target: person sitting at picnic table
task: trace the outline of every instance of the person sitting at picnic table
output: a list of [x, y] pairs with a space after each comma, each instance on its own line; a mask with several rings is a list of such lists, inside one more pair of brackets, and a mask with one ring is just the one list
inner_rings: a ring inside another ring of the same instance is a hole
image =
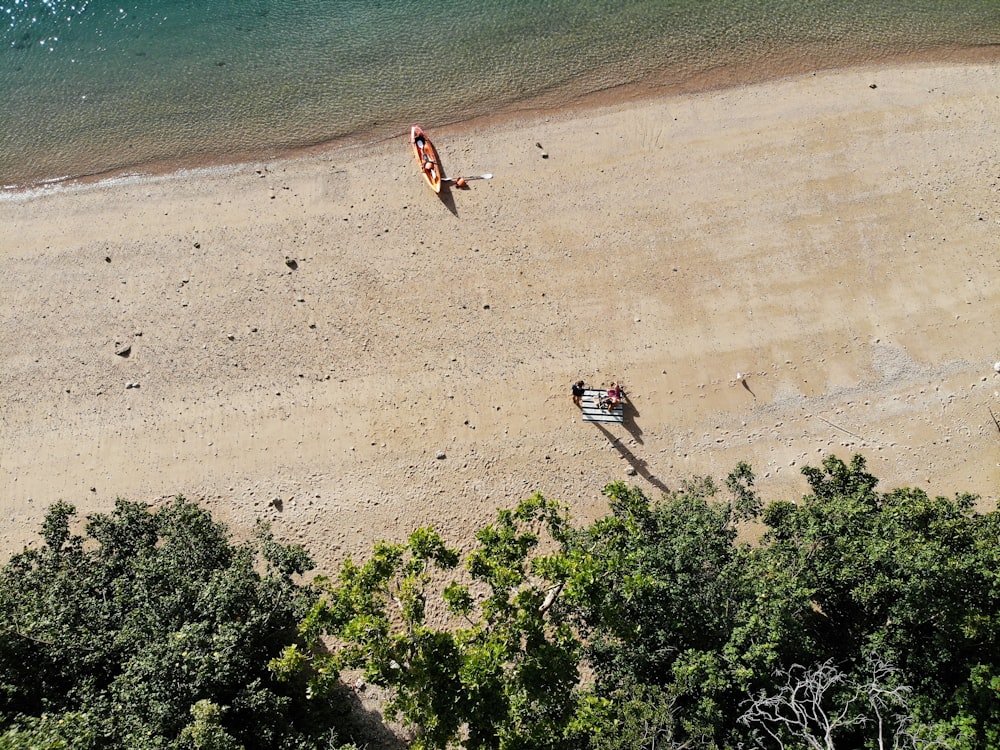
[[621, 404], [624, 394], [620, 385], [613, 382], [607, 390], [605, 395], [600, 401], [599, 406], [603, 409], [610, 410]]

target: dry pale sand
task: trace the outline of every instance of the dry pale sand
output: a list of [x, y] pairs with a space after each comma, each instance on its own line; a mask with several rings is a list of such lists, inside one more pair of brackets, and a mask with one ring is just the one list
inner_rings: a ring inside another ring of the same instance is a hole
[[[536, 490], [568, 504], [577, 520], [591, 519], [607, 510], [600, 488], [613, 479], [634, 482], [654, 495], [696, 474], [722, 478], [741, 459], [754, 465], [765, 498], [796, 499], [807, 490], [798, 468], [830, 454], [864, 453], [884, 488], [911, 484], [934, 494], [978, 493], [992, 510], [1000, 487], [999, 377], [992, 368], [1000, 356], [1000, 66], [909, 64], [802, 76], [761, 85], [565, 113], [503, 124], [477, 123], [431, 131], [450, 175], [494, 173], [438, 200], [419, 178], [406, 139], [229, 169], [104, 183], [0, 200], [0, 398], [0, 548], [7, 554], [34, 540], [47, 505], [66, 498], [83, 513], [111, 509], [116, 497], [153, 502], [178, 494], [202, 501], [241, 535], [263, 516], [284, 540], [306, 543], [322, 567], [431, 523], [456, 545], [468, 545], [472, 530]], [[580, 376], [592, 384], [621, 379], [633, 399], [627, 424], [604, 429], [581, 422], [568, 388]]]

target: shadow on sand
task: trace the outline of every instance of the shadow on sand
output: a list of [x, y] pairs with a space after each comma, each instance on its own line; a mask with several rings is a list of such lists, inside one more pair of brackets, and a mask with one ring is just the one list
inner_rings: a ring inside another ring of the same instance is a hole
[[643, 432], [636, 421], [636, 418], [641, 416], [632, 401], [626, 395], [622, 403], [624, 420], [623, 425], [635, 441], [642, 446], [643, 442], [642, 437]]
[[457, 217], [458, 213], [452, 190], [452, 186], [448, 183], [443, 183], [441, 187], [441, 191], [437, 194], [439, 199], [443, 205], [445, 205], [452, 214]]
[[405, 750], [410, 746], [405, 737], [405, 731], [398, 734], [393, 730], [379, 710], [367, 707], [353, 688], [346, 684], [342, 683], [334, 688], [329, 705], [331, 714], [337, 717], [335, 723], [339, 728], [337, 735], [337, 742], [350, 742], [357, 747], [372, 750]]
[[[629, 464], [639, 476], [664, 493], [669, 493], [670, 489], [667, 485], [649, 471], [647, 462], [637, 457], [622, 443], [621, 439], [612, 434], [602, 423], [594, 422], [596, 426], [604, 435], [612, 446]], [[625, 424], [628, 430], [627, 425], [634, 422], [627, 419]]]

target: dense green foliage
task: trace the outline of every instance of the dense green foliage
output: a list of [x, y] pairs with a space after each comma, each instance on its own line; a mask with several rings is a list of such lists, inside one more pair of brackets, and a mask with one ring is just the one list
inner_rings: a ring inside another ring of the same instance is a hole
[[[469, 748], [550, 746], [558, 742], [574, 713], [578, 668], [578, 642], [566, 618], [551, 608], [550, 590], [530, 575], [529, 557], [538, 547], [541, 531], [561, 539], [563, 521], [556, 506], [536, 496], [513, 511], [501, 511], [496, 522], [477, 533], [479, 545], [467, 558], [468, 584], [453, 582], [437, 589], [452, 619], [434, 624], [427, 620], [427, 600], [434, 581], [432, 571], [454, 571], [460, 557], [427, 528], [415, 531], [406, 544], [379, 544], [364, 567], [347, 562], [336, 580], [317, 580], [328, 596], [304, 620], [302, 630], [316, 647], [320, 635], [333, 634], [337, 643], [328, 651], [322, 647], [309, 654], [292, 645], [274, 667], [287, 676], [306, 668], [312, 673], [311, 687], [318, 692], [328, 688], [340, 668], [362, 667], [368, 680], [394, 689], [388, 710], [416, 728], [415, 748], [444, 747], [464, 730]], [[532, 568], [545, 568], [545, 558], [533, 557]]]
[[[425, 748], [621, 748], [941, 748], [987, 750], [1000, 744], [1000, 515], [974, 513], [974, 497], [932, 498], [916, 488], [879, 493], [860, 455], [847, 464], [831, 456], [820, 467], [802, 470], [812, 492], [799, 502], [761, 502], [750, 467], [741, 463], [726, 480], [726, 500], [709, 478], [696, 479], [656, 501], [620, 483], [606, 487], [611, 513], [591, 524], [574, 529], [563, 509], [537, 495], [481, 531], [464, 561], [431, 530], [419, 529], [406, 544], [379, 545], [364, 566], [349, 561], [337, 577], [316, 582], [323, 597], [302, 624], [310, 648], [290, 647], [274, 665], [283, 676], [308, 675], [315, 690], [331, 683], [344, 667], [363, 668], [369, 680], [392, 689], [391, 710], [413, 729], [415, 746]], [[758, 545], [738, 544], [738, 525], [749, 521], [766, 527]], [[331, 651], [319, 649], [321, 635], [333, 639]]]
[[[477, 750], [650, 750], [770, 748], [991, 750], [1000, 747], [1000, 513], [977, 513], [973, 496], [935, 497], [907, 488], [881, 493], [860, 455], [845, 463], [831, 455], [819, 467], [802, 469], [811, 492], [798, 502], [762, 502], [749, 466], [740, 463], [719, 489], [710, 478], [697, 478], [656, 500], [619, 482], [605, 488], [610, 513], [592, 523], [574, 527], [565, 509], [537, 494], [481, 530], [464, 556], [448, 546], [433, 529], [416, 529], [405, 542], [377, 544], [365, 562], [346, 561], [336, 574], [299, 585], [292, 580], [311, 565], [303, 549], [278, 545], [264, 527], [253, 543], [235, 546], [205, 512], [181, 500], [156, 512], [121, 501], [113, 514], [89, 517], [84, 538], [70, 534], [71, 506], [52, 507], [43, 526], [44, 547], [13, 557], [0, 577], [0, 748], [305, 748], [333, 746], [332, 728], [344, 710], [339, 685], [345, 670], [362, 670], [365, 681], [388, 688], [387, 714], [409, 727], [414, 748], [468, 747]], [[754, 545], [739, 542], [741, 525], [760, 536]]]
[[89, 516], [84, 536], [71, 533], [74, 508], [61, 502], [49, 510], [43, 528], [44, 546], [15, 555], [0, 573], [0, 729], [0, 748], [294, 748], [329, 747], [331, 709], [307, 701], [302, 686], [275, 680], [266, 664], [296, 638], [296, 625], [313, 603], [309, 590], [291, 580], [312, 566], [303, 549], [278, 545], [263, 526], [252, 543], [233, 545], [224, 528], [198, 507], [179, 498], [153, 514], [146, 506], [119, 500], [113, 513]]

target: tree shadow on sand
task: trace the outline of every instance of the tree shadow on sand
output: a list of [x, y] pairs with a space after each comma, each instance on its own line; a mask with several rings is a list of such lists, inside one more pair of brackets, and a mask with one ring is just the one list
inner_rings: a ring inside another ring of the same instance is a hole
[[647, 462], [635, 456], [621, 441], [621, 439], [612, 434], [603, 424], [594, 422], [595, 424], [604, 435], [615, 450], [626, 460], [639, 476], [664, 493], [669, 494], [670, 490], [667, 485], [649, 471]]
[[[337, 739], [342, 742], [350, 742], [359, 747], [371, 750], [404, 750], [410, 745], [387, 722], [379, 710], [371, 706], [371, 700], [363, 701], [354, 688], [343, 683], [334, 688], [335, 700], [331, 701], [331, 705], [338, 706], [340, 714], [338, 724], [341, 731]], [[375, 689], [370, 685], [369, 691]]]

